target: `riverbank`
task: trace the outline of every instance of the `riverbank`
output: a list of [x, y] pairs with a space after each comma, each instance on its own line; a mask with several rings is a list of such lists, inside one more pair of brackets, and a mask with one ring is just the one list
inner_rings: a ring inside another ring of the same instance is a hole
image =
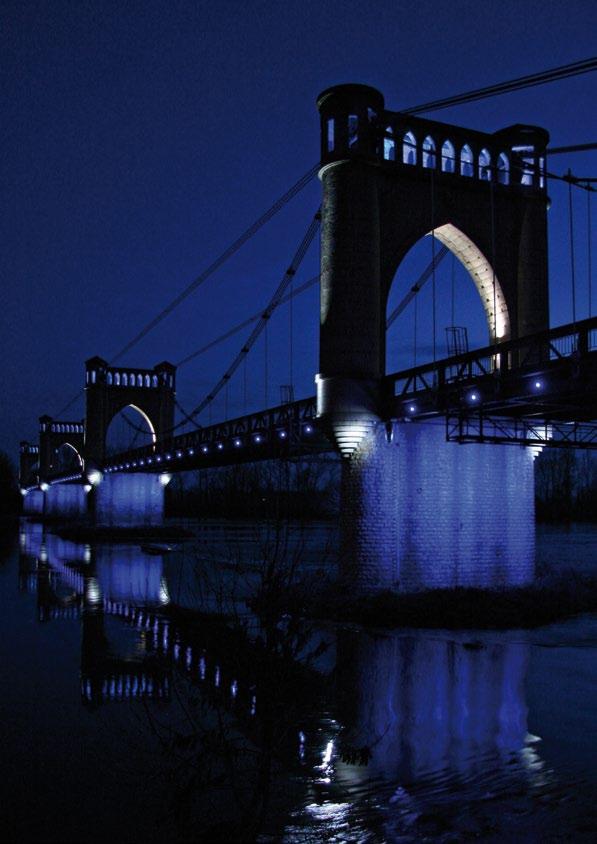
[[[374, 595], [355, 598], [330, 581], [321, 586], [312, 583], [291, 589], [280, 601], [285, 612], [311, 619], [360, 624], [366, 627], [383, 628], [454, 629], [532, 629], [587, 613], [597, 613], [597, 577], [570, 572], [546, 583], [538, 583], [528, 587], [493, 590], [469, 588], [439, 589], [409, 594], [387, 591]], [[259, 611], [259, 598], [253, 602], [252, 610]]]

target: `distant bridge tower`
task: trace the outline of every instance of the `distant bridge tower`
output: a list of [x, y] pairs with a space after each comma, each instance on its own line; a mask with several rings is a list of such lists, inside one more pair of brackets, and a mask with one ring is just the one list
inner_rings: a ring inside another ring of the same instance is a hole
[[77, 464], [82, 473], [84, 466], [84, 448], [85, 426], [84, 421], [65, 421], [55, 420], [47, 415], [39, 417], [39, 473], [41, 478], [46, 480], [53, 474], [60, 472], [63, 468], [61, 461], [61, 452], [72, 453], [73, 464]]
[[19, 481], [21, 488], [25, 488], [37, 482], [37, 478], [39, 474], [39, 447], [26, 441], [21, 441], [19, 452]]
[[[381, 388], [385, 367], [385, 321], [388, 296], [395, 272], [412, 245], [431, 232], [463, 263], [477, 287], [486, 315], [490, 338], [503, 341], [548, 328], [548, 298], [545, 157], [548, 133], [540, 127], [517, 125], [489, 134], [385, 110], [382, 93], [365, 85], [341, 85], [323, 91], [317, 102], [321, 118], [321, 180], [323, 189], [321, 263], [320, 365], [317, 383], [318, 415], [346, 459], [343, 480], [343, 568], [345, 576], [363, 589], [464, 585], [492, 585], [528, 581], [532, 576], [533, 536], [529, 535], [533, 504], [532, 459], [521, 449], [516, 458], [498, 449], [473, 457], [473, 447], [446, 444], [438, 428], [426, 433], [431, 426], [399, 423], [384, 427]], [[476, 541], [476, 526], [495, 523], [498, 512], [502, 531], [510, 531], [510, 539], [491, 534]], [[466, 553], [475, 557], [465, 572], [459, 561]], [[517, 474], [520, 488], [515, 494], [510, 487]], [[461, 487], [472, 484], [468, 500]]]
[[129, 367], [113, 367], [100, 357], [94, 357], [86, 361], [86, 426], [85, 453], [87, 460], [100, 465], [106, 457], [106, 434], [112, 419], [122, 410], [128, 406], [136, 408], [146, 420], [154, 442], [158, 442], [170, 434], [174, 425], [175, 367], [167, 362], [163, 362], [151, 369], [141, 369]]
[[123, 409], [130, 406], [137, 410], [146, 420], [154, 443], [160, 442], [171, 435], [174, 426], [175, 366], [165, 361], [150, 369], [109, 366], [105, 360], [95, 356], [86, 362], [86, 429], [85, 452], [88, 468], [87, 478], [96, 486], [93, 498], [96, 524], [119, 527], [161, 524], [164, 514], [164, 488], [169, 479], [168, 474], [144, 473], [103, 474], [96, 469], [104, 464], [106, 456], [106, 436], [111, 420]]

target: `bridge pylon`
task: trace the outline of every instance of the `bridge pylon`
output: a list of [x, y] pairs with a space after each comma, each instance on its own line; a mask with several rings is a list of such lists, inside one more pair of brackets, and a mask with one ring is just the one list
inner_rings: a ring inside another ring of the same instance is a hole
[[[386, 307], [395, 272], [412, 245], [432, 234], [458, 258], [470, 274], [484, 307], [490, 343], [522, 337], [548, 328], [548, 297], [545, 151], [550, 136], [540, 126], [514, 125], [490, 134], [386, 109], [382, 93], [366, 85], [348, 84], [328, 88], [316, 99], [321, 119], [321, 166], [319, 174], [322, 183], [320, 353], [317, 381], [317, 416], [345, 458], [342, 487], [342, 552], [344, 577], [363, 589], [466, 585], [493, 586], [527, 582], [533, 577], [533, 498], [532, 459], [522, 449], [516, 459], [499, 450], [458, 456], [437, 426], [420, 426], [387, 417], [382, 390], [386, 353]], [[490, 524], [496, 501], [512, 532], [508, 540], [492, 529], [481, 544], [475, 542], [475, 524]], [[406, 465], [415, 471], [425, 503], [405, 479]], [[473, 566], [465, 571], [458, 559], [468, 553], [474, 556]], [[437, 519], [429, 490], [438, 490], [440, 515]], [[472, 484], [472, 495], [463, 494], [462, 483]], [[436, 553], [445, 558], [430, 565], [429, 556]], [[487, 479], [478, 474], [475, 466], [483, 466]]]

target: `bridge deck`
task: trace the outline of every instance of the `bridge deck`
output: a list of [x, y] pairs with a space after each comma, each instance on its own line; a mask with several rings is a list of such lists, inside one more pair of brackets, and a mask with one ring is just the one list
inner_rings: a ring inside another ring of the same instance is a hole
[[[591, 318], [520, 339], [501, 343], [388, 375], [383, 379], [380, 417], [385, 420], [446, 418], [447, 438], [459, 441], [514, 442], [533, 444], [597, 447], [597, 382], [597, 318]], [[317, 422], [315, 396], [183, 433], [160, 443], [110, 456], [101, 468], [106, 472], [177, 472], [270, 459], [291, 458], [335, 450]], [[52, 483], [81, 480], [77, 475], [53, 477]]]

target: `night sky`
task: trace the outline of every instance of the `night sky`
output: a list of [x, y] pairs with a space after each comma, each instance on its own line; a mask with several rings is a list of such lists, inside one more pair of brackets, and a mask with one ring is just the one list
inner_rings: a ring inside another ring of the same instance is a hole
[[[80, 397], [64, 418], [83, 418], [83, 360], [97, 354], [109, 359], [317, 160], [319, 147], [316, 96], [324, 87], [343, 82], [362, 82], [378, 87], [394, 110], [586, 58], [595, 52], [597, 5], [591, 0], [560, 2], [402, 2], [184, 2], [6, 2], [2, 3], [2, 263], [0, 329], [3, 380], [0, 446], [15, 457], [19, 439], [36, 440], [38, 415], [55, 414], [80, 390]], [[149, 367], [164, 359], [176, 362], [264, 306], [281, 277], [321, 198], [315, 180], [244, 249], [125, 357], [124, 363]], [[517, 122], [543, 124], [555, 146], [597, 141], [597, 75], [590, 75], [424, 115], [490, 132]], [[550, 184], [551, 321], [557, 325], [572, 319], [566, 185]], [[318, 293], [316, 286], [295, 301], [293, 312], [294, 380], [297, 397], [313, 394], [317, 367]], [[179, 371], [178, 399], [188, 410], [198, 404], [241, 346], [247, 330]], [[289, 381], [289, 307], [275, 316], [268, 330], [269, 404], [279, 402], [279, 385]], [[578, 318], [588, 316], [586, 193], [574, 190]], [[465, 274], [457, 271], [456, 323], [468, 326], [472, 346], [484, 344], [487, 337], [476, 292]], [[391, 329], [388, 366], [392, 371], [412, 363], [412, 311]], [[395, 304], [430, 258], [429, 240], [416, 246], [399, 271], [391, 298]], [[248, 362], [249, 408], [264, 405], [264, 341], [259, 342]], [[550, 171], [597, 177], [594, 153], [553, 156]], [[243, 412], [242, 373], [229, 388], [229, 414]], [[319, 252], [315, 243], [295, 283], [317, 274]], [[445, 314], [449, 305], [450, 260], [437, 276]], [[213, 422], [224, 414], [224, 395], [212, 408]], [[419, 301], [420, 314], [429, 313], [429, 290]], [[420, 361], [430, 345], [429, 331], [421, 340]]]

